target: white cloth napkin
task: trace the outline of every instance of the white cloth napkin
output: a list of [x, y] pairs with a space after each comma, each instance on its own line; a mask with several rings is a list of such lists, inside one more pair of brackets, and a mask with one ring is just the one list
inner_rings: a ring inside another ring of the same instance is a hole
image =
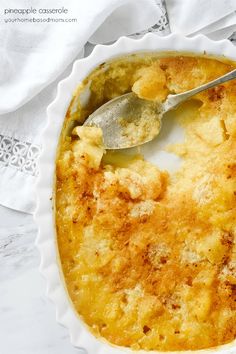
[[[69, 12], [66, 18], [76, 18], [77, 22], [60, 23], [1, 23], [1, 47], [2, 56], [1, 63], [0, 110], [0, 114], [15, 110], [27, 102], [61, 74], [81, 50], [87, 41], [99, 27], [100, 36], [106, 36], [107, 41], [115, 39], [121, 35], [134, 33], [154, 24], [159, 12], [153, 0], [126, 1], [122, 0], [89, 0], [83, 1], [71, 0], [66, 2]], [[11, 0], [11, 8], [29, 8], [29, 0]], [[48, 0], [31, 0], [30, 5], [36, 8], [48, 8]], [[61, 7], [65, 4], [65, 0], [50, 0], [50, 8], [56, 9]], [[1, 0], [1, 7], [4, 11], [9, 9], [9, 0]], [[9, 14], [2, 14], [2, 20], [14, 17]], [[132, 13], [128, 21], [123, 15]], [[41, 18], [49, 17], [41, 14]], [[16, 18], [21, 16], [17, 14]]]
[[[166, 3], [170, 24], [170, 28], [172, 32], [177, 32], [182, 33], [186, 35], [194, 34], [199, 31], [202, 33], [207, 34], [217, 30], [228, 26], [236, 23], [235, 18], [236, 4], [236, 0], [171, 0], [167, 0]], [[233, 23], [228, 24], [227, 21], [223, 22], [227, 16], [231, 17], [233, 19]], [[213, 26], [211, 30], [211, 26]]]
[[[236, 0], [165, 0], [127, 0], [70, 0], [66, 2], [62, 0], [12, 0], [9, 5], [9, 0], [1, 0], [0, 9], [0, 204], [21, 211], [32, 213], [35, 207], [34, 183], [37, 177], [37, 159], [40, 152], [40, 139], [42, 130], [46, 117], [46, 108], [55, 96], [57, 83], [70, 73], [72, 62], [77, 58], [88, 54], [92, 49], [94, 44], [111, 42], [123, 35], [141, 35], [149, 30], [163, 35], [171, 31], [180, 32], [189, 35], [201, 32], [215, 39], [228, 38], [236, 29], [235, 22]], [[9, 12], [15, 9], [58, 9], [63, 7], [68, 9], [68, 13], [55, 15], [31, 14], [24, 15]], [[29, 18], [77, 19], [76, 22], [41, 23], [29, 22]], [[14, 19], [19, 22], [5, 22]], [[28, 23], [22, 22], [23, 18], [27, 19]]]

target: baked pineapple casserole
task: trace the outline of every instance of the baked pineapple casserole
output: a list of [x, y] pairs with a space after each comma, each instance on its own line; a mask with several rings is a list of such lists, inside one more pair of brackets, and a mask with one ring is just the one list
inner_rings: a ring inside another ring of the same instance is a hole
[[163, 101], [169, 93], [179, 93], [209, 81], [232, 70], [235, 66], [231, 63], [209, 58], [174, 55], [167, 57], [146, 54], [129, 56], [105, 63], [91, 73], [78, 88], [69, 107], [62, 132], [57, 155], [55, 193], [57, 237], [60, 258], [68, 292], [77, 312], [95, 335], [104, 338], [113, 344], [134, 349], [169, 351], [208, 348], [230, 342], [236, 338], [236, 157], [236, 82], [232, 81], [200, 94], [192, 101], [185, 103], [176, 119], [185, 130], [184, 142], [167, 146], [169, 151], [181, 157], [182, 163], [177, 172], [171, 174], [146, 161], [139, 153], [129, 154], [104, 150], [101, 130], [95, 127], [85, 127], [81, 126], [90, 113], [107, 101], [132, 90], [140, 97], [155, 101]]

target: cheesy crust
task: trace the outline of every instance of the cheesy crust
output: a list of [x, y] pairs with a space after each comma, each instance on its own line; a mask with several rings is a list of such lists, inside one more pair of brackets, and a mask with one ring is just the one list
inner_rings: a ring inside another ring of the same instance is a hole
[[[159, 169], [139, 156], [104, 151], [101, 132], [98, 128], [80, 127], [88, 115], [109, 99], [133, 90], [138, 96], [155, 101], [163, 101], [169, 92], [181, 92], [211, 80], [233, 69], [236, 65], [213, 59], [180, 55], [161, 58], [153, 55], [123, 57], [104, 64], [89, 75], [76, 92], [67, 113], [58, 150], [56, 165], [56, 219], [58, 248], [66, 285], [75, 309], [96, 336], [101, 337], [116, 345], [129, 347], [135, 349], [171, 351], [180, 350], [194, 350], [218, 346], [236, 339], [236, 209], [236, 83], [232, 81], [197, 95], [200, 104], [188, 101], [177, 115], [178, 122], [185, 128], [185, 142], [172, 145], [167, 149], [182, 157], [183, 162], [178, 171], [172, 175]], [[81, 105], [79, 97], [89, 88], [91, 94], [86, 104]]]

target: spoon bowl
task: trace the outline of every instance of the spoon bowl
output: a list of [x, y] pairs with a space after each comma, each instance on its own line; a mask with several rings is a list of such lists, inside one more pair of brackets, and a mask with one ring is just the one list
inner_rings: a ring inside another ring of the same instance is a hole
[[106, 149], [114, 149], [129, 148], [137, 146], [153, 140], [154, 137], [157, 136], [161, 128], [162, 108], [162, 104], [159, 105], [155, 102], [142, 99], [132, 92], [115, 98], [109, 101], [96, 110], [93, 114], [91, 114], [84, 124], [86, 126], [96, 126], [101, 128], [103, 132], [103, 138]]

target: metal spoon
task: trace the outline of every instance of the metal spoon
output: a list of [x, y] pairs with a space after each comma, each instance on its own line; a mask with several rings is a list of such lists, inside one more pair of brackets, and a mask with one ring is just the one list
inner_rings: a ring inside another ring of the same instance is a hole
[[143, 144], [154, 139], [159, 134], [161, 127], [161, 119], [166, 112], [175, 108], [180, 104], [198, 93], [225, 82], [236, 78], [236, 69], [212, 81], [188, 91], [178, 94], [172, 95], [168, 95], [167, 99], [162, 103], [141, 99], [135, 94], [133, 92], [122, 95], [111, 100], [104, 104], [88, 117], [83, 126], [96, 126], [101, 128], [103, 132], [104, 145], [106, 149], [116, 149], [129, 148]]

